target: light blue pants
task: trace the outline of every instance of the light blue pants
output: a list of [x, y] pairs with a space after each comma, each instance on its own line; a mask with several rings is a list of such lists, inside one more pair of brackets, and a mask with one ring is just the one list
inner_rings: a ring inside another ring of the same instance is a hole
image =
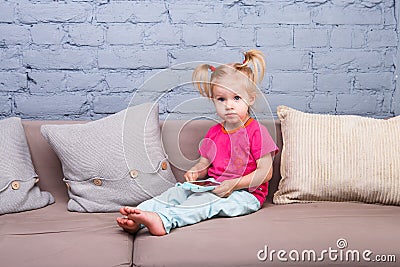
[[232, 217], [249, 214], [260, 209], [260, 203], [257, 198], [247, 191], [243, 190], [234, 191], [228, 198], [221, 198], [210, 192], [194, 193], [181, 187], [173, 187], [158, 196], [143, 202], [136, 207], [145, 211], [152, 211], [157, 213], [163, 221], [165, 230], [168, 234], [171, 229], [197, 223], [204, 220], [217, 216], [224, 217]]

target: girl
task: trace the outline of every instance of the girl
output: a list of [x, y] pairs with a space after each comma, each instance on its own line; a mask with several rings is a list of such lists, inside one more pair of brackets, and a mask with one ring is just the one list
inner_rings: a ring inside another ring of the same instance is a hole
[[118, 225], [130, 233], [134, 233], [145, 225], [152, 235], [164, 235], [169, 233], [171, 229], [199, 222], [217, 216], [223, 216], [232, 217], [249, 214], [260, 209], [265, 200], [268, 190], [268, 182], [272, 176], [272, 157], [278, 150], [266, 128], [250, 117], [250, 108], [254, 104], [257, 93], [256, 83], [260, 83], [264, 75], [265, 69], [264, 54], [258, 50], [246, 51], [243, 63], [224, 64], [216, 68], [207, 64], [200, 65], [195, 69], [192, 77], [194, 85], [202, 95], [209, 98], [213, 101], [216, 111], [222, 122], [210, 128], [199, 149], [200, 159], [184, 176], [187, 182], [194, 181], [208, 177], [212, 177], [220, 183], [212, 192], [194, 193], [181, 187], [175, 187], [171, 188], [159, 196], [143, 202], [135, 208], [131, 207], [126, 207], [119, 209], [124, 218], [117, 218]]

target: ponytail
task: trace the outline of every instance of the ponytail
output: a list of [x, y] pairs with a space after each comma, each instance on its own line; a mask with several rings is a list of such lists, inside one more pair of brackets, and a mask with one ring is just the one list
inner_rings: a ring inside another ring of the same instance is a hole
[[215, 71], [215, 67], [212, 66], [208, 64], [202, 64], [198, 66], [197, 66], [194, 71], [192, 75], [192, 80], [193, 84], [197, 90], [198, 90], [201, 95], [206, 97], [211, 98], [212, 96], [211, 86], [209, 74], [209, 70], [214, 71]]
[[[252, 81], [253, 82], [257, 84], [260, 84], [264, 77], [266, 66], [266, 64], [264, 59], [265, 55], [259, 50], [253, 49], [244, 53], [245, 58], [242, 64], [238, 63], [234, 65], [236, 69], [243, 72], [248, 75], [248, 76]], [[253, 70], [249, 67], [250, 63], [253, 67]]]
[[247, 91], [253, 95], [256, 94], [256, 84], [261, 83], [265, 73], [266, 66], [263, 53], [259, 50], [253, 49], [244, 53], [245, 58], [243, 63], [239, 63], [225, 64], [221, 65], [216, 68], [208, 64], [202, 64], [196, 67], [192, 75], [192, 82], [194, 86], [199, 92], [203, 96], [210, 98], [213, 98], [212, 85], [220, 83], [225, 79], [229, 79], [230, 75], [236, 75], [240, 73], [244, 80], [243, 86], [247, 89]]

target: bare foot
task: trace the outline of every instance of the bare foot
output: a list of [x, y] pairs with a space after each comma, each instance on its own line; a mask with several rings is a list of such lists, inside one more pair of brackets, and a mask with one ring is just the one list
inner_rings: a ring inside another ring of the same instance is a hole
[[148, 229], [151, 234], [158, 236], [166, 235], [166, 231], [165, 231], [163, 223], [159, 215], [155, 212], [143, 211], [139, 209], [135, 209], [135, 212], [127, 215], [129, 219], [130, 219], [140, 224], [144, 224]]
[[129, 214], [134, 213], [136, 208], [134, 207], [124, 206], [126, 207], [121, 207], [120, 210], [119, 210], [122, 215], [127, 216]]
[[140, 229], [140, 223], [128, 218], [128, 214], [134, 214], [135, 212], [135, 208], [131, 207], [124, 207], [120, 209], [120, 213], [125, 216], [122, 218], [117, 218], [116, 220], [119, 226], [125, 230], [126, 232], [134, 234], [135, 233]]
[[140, 228], [140, 223], [138, 223], [130, 219], [124, 218], [117, 218], [116, 220], [119, 226], [125, 230], [123, 231], [125, 231], [132, 234], [136, 233]]

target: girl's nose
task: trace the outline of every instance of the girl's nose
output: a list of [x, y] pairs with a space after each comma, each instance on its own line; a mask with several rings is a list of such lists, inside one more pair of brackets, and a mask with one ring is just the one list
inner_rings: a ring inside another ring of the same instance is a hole
[[226, 109], [230, 109], [234, 106], [232, 106], [232, 101], [228, 99], [226, 102], [226, 106], [225, 104]]

